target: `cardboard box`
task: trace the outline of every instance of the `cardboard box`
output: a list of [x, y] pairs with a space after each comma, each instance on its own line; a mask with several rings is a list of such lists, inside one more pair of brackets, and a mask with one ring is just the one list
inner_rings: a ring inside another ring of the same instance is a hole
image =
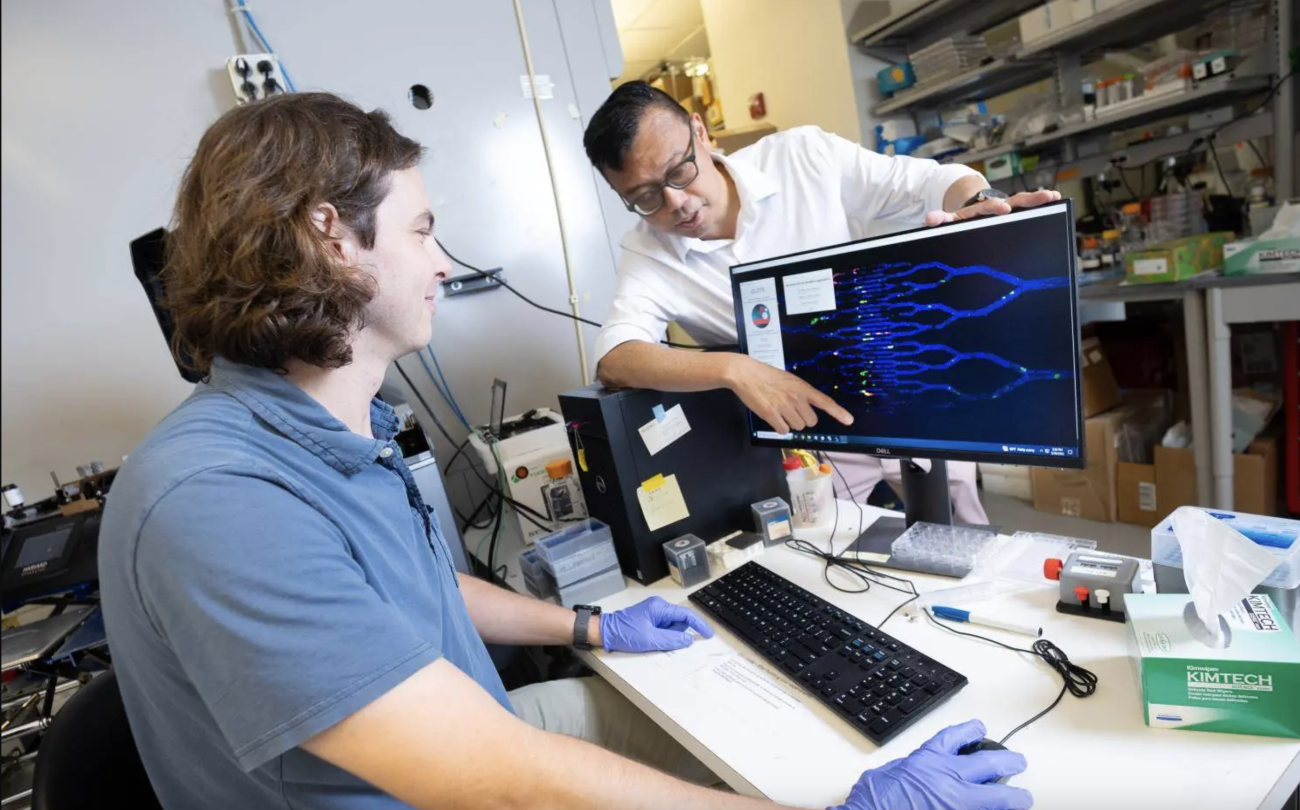
[[1132, 460], [1123, 437], [1132, 425], [1139, 430], [1166, 420], [1169, 408], [1167, 391], [1136, 392], [1119, 407], [1085, 420], [1085, 445], [1086, 467], [1083, 471], [1036, 468], [1031, 473], [1034, 507], [1040, 511], [1106, 522], [1118, 521], [1118, 462]]
[[[1263, 437], [1252, 442], [1244, 454], [1234, 454], [1234, 511], [1270, 516], [1277, 513], [1278, 459], [1277, 441], [1272, 437]], [[1155, 449], [1156, 499], [1162, 512], [1169, 513], [1178, 507], [1197, 504], [1197, 483], [1194, 456], [1190, 449], [1177, 449], [1160, 446]]]
[[1022, 43], [1028, 44], [1045, 37], [1051, 32], [1050, 19], [1047, 6], [1045, 5], [1030, 10], [1022, 14], [1019, 18], [1019, 26]]
[[1096, 10], [1094, 0], [1069, 0], [1071, 24], [1076, 26], [1094, 16]]
[[1117, 463], [1118, 522], [1151, 528], [1157, 525], [1166, 512], [1160, 509], [1156, 479], [1156, 469], [1154, 464], [1143, 464], [1121, 461]]
[[1084, 340], [1081, 345], [1081, 368], [1084, 414], [1086, 418], [1100, 414], [1113, 408], [1121, 403], [1120, 391], [1110, 364], [1098, 338], [1092, 337]]
[[1126, 279], [1131, 283], [1158, 283], [1185, 280], [1206, 271], [1222, 268], [1224, 264], [1224, 244], [1233, 237], [1231, 233], [1219, 231], [1207, 233], [1162, 243], [1145, 250], [1132, 252], [1125, 256]]
[[1117, 519], [1115, 434], [1125, 415], [1122, 408], [1085, 420], [1085, 446], [1086, 466], [1085, 470], [1064, 470], [1045, 468], [1034, 468], [1031, 473], [1034, 507], [1040, 511], [1112, 523]]
[[1300, 272], [1300, 238], [1285, 238], [1269, 240], [1250, 240], [1227, 243], [1224, 247], [1224, 273], [1228, 276], [1277, 273], [1291, 273]]
[[986, 493], [1002, 494], [1028, 501], [1033, 501], [1033, 492], [1030, 473], [1030, 468], [1024, 466], [986, 463], [981, 462], [978, 466], [982, 487]]
[[1221, 647], [1212, 646], [1203, 625], [1186, 617], [1191, 598], [1185, 594], [1133, 594], [1125, 598], [1129, 655], [1139, 681], [1145, 722], [1149, 727], [1295, 738], [1300, 736], [1300, 644], [1269, 596], [1255, 593], [1245, 598], [1222, 619], [1227, 624], [1228, 643]]

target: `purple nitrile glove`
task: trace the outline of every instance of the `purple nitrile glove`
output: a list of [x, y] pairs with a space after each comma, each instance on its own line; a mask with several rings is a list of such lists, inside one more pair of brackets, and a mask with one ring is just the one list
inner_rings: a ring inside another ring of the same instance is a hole
[[715, 635], [708, 624], [693, 610], [667, 602], [657, 595], [628, 608], [600, 616], [600, 631], [605, 651], [643, 652], [677, 650], [688, 646], [694, 641], [687, 628], [693, 629], [706, 639]]
[[1008, 750], [988, 750], [965, 755], [956, 754], [960, 748], [985, 737], [985, 727], [978, 719], [945, 729], [904, 759], [895, 760], [879, 768], [864, 772], [852, 790], [845, 804], [828, 810], [1028, 810], [1033, 804], [1029, 791], [996, 783], [997, 779], [1023, 772], [1027, 763], [1022, 755]]

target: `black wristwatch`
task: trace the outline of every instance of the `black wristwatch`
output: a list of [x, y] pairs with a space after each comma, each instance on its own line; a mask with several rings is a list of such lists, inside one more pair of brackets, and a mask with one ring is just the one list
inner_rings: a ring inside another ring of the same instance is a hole
[[983, 188], [963, 204], [963, 208], [975, 205], [989, 199], [1007, 199], [1008, 195], [1001, 191], [993, 188]]
[[600, 606], [576, 605], [572, 608], [576, 613], [574, 629], [574, 639], [573, 646], [580, 650], [588, 651], [592, 649], [589, 637], [589, 621], [592, 616], [598, 616], [602, 613]]

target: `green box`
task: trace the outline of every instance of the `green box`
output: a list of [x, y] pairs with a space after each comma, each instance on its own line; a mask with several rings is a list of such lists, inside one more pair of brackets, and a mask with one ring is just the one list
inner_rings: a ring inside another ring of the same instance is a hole
[[1125, 257], [1126, 276], [1129, 283], [1158, 283], [1184, 280], [1209, 270], [1216, 270], [1224, 266], [1224, 245], [1233, 235], [1228, 232], [1211, 232], [1158, 244], [1145, 250], [1128, 253]]
[[1195, 617], [1188, 594], [1131, 594], [1125, 600], [1130, 656], [1139, 682], [1146, 725], [1153, 727], [1279, 737], [1300, 738], [1300, 644], [1268, 595], [1251, 594], [1224, 617], [1228, 645], [1218, 649], [1206, 642], [1203, 628], [1194, 631], [1188, 616]]
[[1284, 238], [1280, 239], [1240, 241], [1226, 244], [1224, 250], [1224, 274], [1230, 276], [1277, 273], [1291, 273], [1300, 272], [1300, 238]]

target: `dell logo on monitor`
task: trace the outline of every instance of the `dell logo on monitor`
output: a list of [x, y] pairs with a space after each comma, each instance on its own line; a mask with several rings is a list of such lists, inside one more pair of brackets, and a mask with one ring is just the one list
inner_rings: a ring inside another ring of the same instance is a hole
[[887, 448], [875, 448], [874, 453], [881, 455], [890, 455], [892, 451]]

